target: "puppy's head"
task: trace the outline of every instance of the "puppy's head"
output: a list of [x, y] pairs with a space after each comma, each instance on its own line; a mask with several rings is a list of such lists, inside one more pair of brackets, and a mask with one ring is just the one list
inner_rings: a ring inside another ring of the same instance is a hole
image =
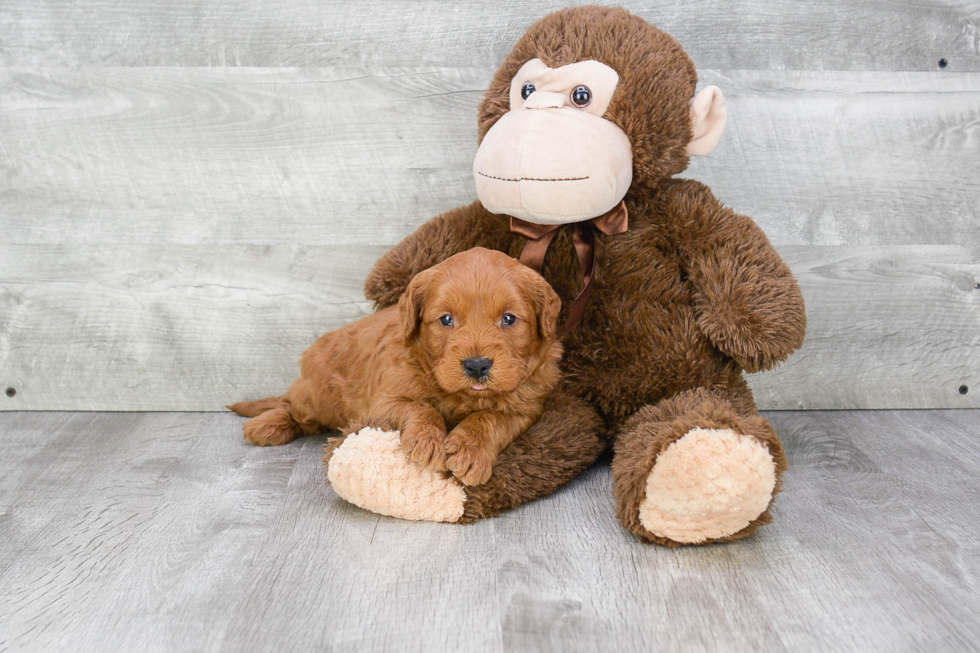
[[542, 366], [555, 366], [562, 352], [557, 337], [557, 323], [561, 300], [551, 287], [539, 274], [503, 253], [477, 247], [452, 257], [414, 277], [399, 303], [405, 339], [426, 359], [442, 391], [477, 396], [512, 392]]

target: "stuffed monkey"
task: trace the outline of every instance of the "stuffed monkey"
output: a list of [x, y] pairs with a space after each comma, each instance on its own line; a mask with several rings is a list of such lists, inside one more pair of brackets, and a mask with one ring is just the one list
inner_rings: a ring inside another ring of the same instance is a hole
[[473, 488], [405, 460], [395, 434], [369, 429], [327, 446], [328, 477], [340, 496], [382, 514], [464, 523], [494, 515], [554, 491], [590, 466], [609, 445], [614, 450], [612, 468], [618, 517], [624, 526], [646, 541], [670, 545], [727, 541], [747, 536], [772, 519], [769, 511], [787, 463], [773, 427], [759, 415], [743, 373], [771, 369], [803, 344], [806, 320], [802, 295], [792, 274], [754, 221], [723, 206], [703, 183], [674, 177], [686, 169], [690, 156], [709, 154], [719, 141], [727, 119], [721, 90], [711, 86], [695, 94], [697, 77], [693, 63], [673, 38], [623, 9], [588, 6], [557, 11], [531, 26], [496, 73], [479, 108], [479, 148], [473, 166], [479, 200], [431, 219], [380, 259], [366, 282], [366, 295], [381, 308], [395, 303], [415, 274], [458, 252], [477, 246], [501, 250], [539, 269], [563, 299], [563, 379], [539, 421], [503, 451], [488, 483]]

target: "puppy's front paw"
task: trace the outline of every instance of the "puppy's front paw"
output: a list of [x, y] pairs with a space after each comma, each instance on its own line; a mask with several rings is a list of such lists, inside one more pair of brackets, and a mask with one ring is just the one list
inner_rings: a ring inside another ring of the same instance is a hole
[[447, 466], [454, 476], [465, 485], [470, 486], [482, 485], [488, 481], [491, 476], [496, 457], [488, 447], [482, 445], [474, 438], [465, 433], [459, 433], [460, 429], [456, 428], [446, 436], [445, 447], [447, 458]]
[[404, 428], [401, 432], [401, 444], [410, 460], [420, 465], [439, 471], [446, 471], [445, 431], [434, 425], [423, 425]]

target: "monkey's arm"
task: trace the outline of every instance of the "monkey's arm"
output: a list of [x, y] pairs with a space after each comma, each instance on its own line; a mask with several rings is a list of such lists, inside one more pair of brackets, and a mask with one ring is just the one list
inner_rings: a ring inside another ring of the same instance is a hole
[[479, 246], [508, 252], [519, 237], [509, 231], [508, 218], [490, 213], [477, 201], [469, 205], [453, 209], [429, 220], [395, 246], [377, 261], [365, 282], [365, 296], [374, 302], [378, 308], [384, 308], [396, 302], [414, 275], [460, 252]]
[[667, 210], [686, 217], [677, 221], [678, 230], [675, 234], [693, 287], [699, 327], [714, 345], [749, 372], [771, 369], [803, 344], [806, 326], [804, 300], [793, 274], [754, 221], [723, 206], [704, 185], [697, 182], [685, 181], [668, 187]]

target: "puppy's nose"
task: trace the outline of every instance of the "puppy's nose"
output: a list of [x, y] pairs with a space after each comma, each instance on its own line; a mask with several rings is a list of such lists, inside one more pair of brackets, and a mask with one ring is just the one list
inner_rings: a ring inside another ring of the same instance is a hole
[[466, 375], [475, 379], [483, 378], [487, 376], [492, 365], [492, 360], [484, 357], [474, 357], [466, 359], [462, 363]]

